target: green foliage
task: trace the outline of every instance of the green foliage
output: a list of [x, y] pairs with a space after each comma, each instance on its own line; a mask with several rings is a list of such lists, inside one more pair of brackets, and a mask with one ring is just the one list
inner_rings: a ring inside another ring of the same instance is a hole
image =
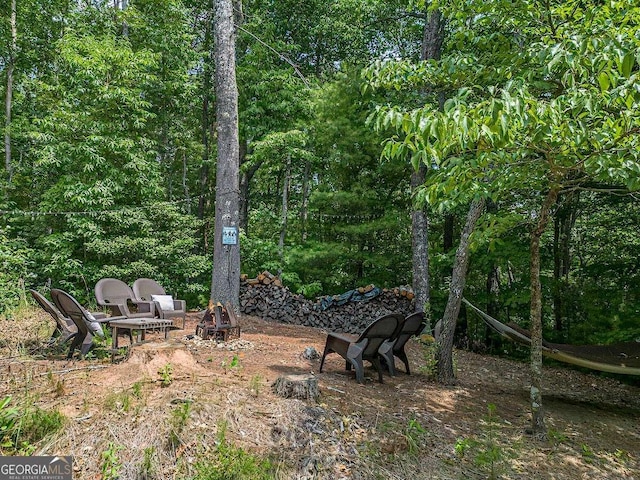
[[259, 374], [257, 374], [251, 377], [249, 384], [249, 389], [251, 393], [253, 396], [258, 397], [259, 395], [263, 380], [262, 376]]
[[13, 407], [9, 407], [12, 397], [7, 395], [0, 403], [0, 446], [4, 449], [12, 446], [12, 442], [10, 439], [11, 433], [12, 433], [16, 422], [16, 418], [19, 414], [18, 408]]
[[185, 401], [180, 403], [171, 411], [169, 435], [168, 437], [169, 445], [174, 449], [181, 445], [182, 441], [180, 437], [187, 423], [191, 413], [192, 403], [191, 401]]
[[496, 415], [496, 406], [491, 403], [488, 407], [488, 414], [483, 418], [482, 429], [482, 434], [479, 438], [465, 438], [457, 440], [454, 449], [457, 455], [463, 458], [470, 452], [474, 453], [473, 461], [477, 466], [488, 470], [489, 479], [494, 479], [499, 478], [499, 472], [505, 453], [497, 441], [497, 431], [499, 424]]
[[3, 229], [0, 229], [0, 314], [7, 314], [9, 309], [13, 306], [17, 306], [22, 299], [24, 302], [25, 292], [25, 283], [29, 281], [32, 274], [34, 252], [29, 248], [23, 240], [19, 239], [9, 239], [6, 235]]
[[238, 372], [242, 367], [240, 360], [239, 354], [234, 354], [232, 358], [228, 360], [226, 359], [221, 362], [221, 365], [225, 374], [229, 371], [233, 370]]
[[160, 383], [161, 387], [166, 387], [170, 386], [173, 380], [173, 370], [172, 365], [169, 363], [163, 366], [158, 372], [160, 379]]
[[408, 447], [408, 455], [416, 455], [422, 451], [422, 439], [427, 435], [427, 430], [422, 426], [418, 420], [413, 418], [408, 421], [404, 434]]
[[122, 463], [117, 453], [125, 448], [112, 442], [109, 442], [107, 449], [102, 452], [100, 469], [103, 480], [116, 480], [120, 478], [120, 471], [122, 467]]
[[275, 478], [275, 468], [270, 461], [253, 455], [240, 448], [233, 445], [226, 438], [226, 423], [219, 423], [216, 446], [209, 455], [199, 455], [193, 466], [195, 473], [190, 480], [224, 480], [228, 479], [247, 480], [267, 480]]
[[145, 448], [143, 454], [143, 459], [140, 464], [139, 471], [139, 478], [142, 480], [150, 480], [155, 477], [157, 468], [157, 453], [155, 447], [151, 446]]
[[430, 378], [436, 378], [437, 374], [437, 362], [438, 358], [437, 354], [438, 350], [437, 344], [433, 338], [426, 338], [421, 344], [424, 364], [420, 366], [420, 372]]
[[[486, 297], [486, 269], [499, 265], [509, 272], [508, 287], [501, 287], [500, 299], [513, 316], [513, 305], [525, 305], [528, 276], [511, 262], [518, 262], [526, 269], [527, 248], [522, 248], [522, 234], [527, 235], [539, 216], [541, 200], [550, 188], [564, 195], [587, 190], [624, 194], [640, 188], [640, 124], [635, 112], [640, 96], [637, 86], [638, 8], [625, 2], [613, 2], [603, 7], [587, 2], [562, 2], [541, 5], [535, 2], [462, 2], [454, 1], [441, 4], [451, 34], [440, 60], [427, 62], [385, 61], [374, 63], [364, 72], [371, 91], [427, 89], [447, 95], [442, 109], [437, 95], [425, 94], [421, 104], [407, 100], [381, 104], [370, 120], [381, 133], [392, 129], [382, 152], [385, 158], [427, 165], [430, 170], [427, 181], [415, 199], [442, 212], [451, 212], [478, 196], [487, 196], [496, 207], [493, 218], [484, 220], [483, 230], [472, 240], [476, 251], [480, 247], [485, 270], [469, 280], [469, 288]], [[541, 281], [545, 298], [550, 298], [560, 281], [553, 277], [551, 235], [543, 236]], [[575, 292], [592, 280], [583, 267], [585, 258], [581, 256], [582, 265], [563, 280], [569, 283], [562, 300], [574, 304]], [[594, 332], [593, 319], [579, 313], [572, 320], [573, 332], [578, 335], [577, 324]], [[619, 338], [634, 332], [614, 314], [613, 334]], [[630, 297], [633, 305], [637, 304], [634, 295], [618, 294], [614, 301], [625, 311]], [[604, 326], [612, 321], [600, 310], [597, 323]], [[545, 320], [551, 321], [552, 303], [546, 301]], [[623, 292], [630, 279], [612, 282]], [[439, 301], [437, 288], [432, 299], [437, 312]], [[591, 290], [587, 305], [598, 294]], [[501, 251], [503, 246], [518, 248], [509, 252]], [[593, 214], [584, 217], [592, 227]], [[629, 314], [631, 325], [636, 316]]]
[[111, 410], [117, 411], [121, 411], [126, 413], [130, 411], [131, 405], [131, 397], [130, 392], [124, 391], [122, 392], [114, 392], [108, 395], [105, 401], [105, 407]]
[[[100, 277], [113, 274], [128, 282], [143, 275], [157, 278], [172, 294], [178, 293], [190, 303], [203, 289], [203, 273], [210, 270], [209, 261], [198, 251], [199, 243], [195, 234], [203, 225], [188, 213], [189, 204], [183, 201], [184, 209], [162, 200], [173, 197], [170, 171], [181, 171], [187, 155], [199, 154], [196, 122], [190, 112], [193, 100], [193, 80], [189, 74], [194, 58], [186, 13], [179, 2], [139, 2], [116, 15], [111, 7], [70, 8], [45, 20], [39, 29], [59, 27], [59, 18], [65, 18], [65, 28], [31, 40], [51, 48], [41, 50], [49, 56], [31, 60], [39, 68], [20, 80], [14, 107], [16, 139], [22, 161], [16, 165], [10, 192], [12, 210], [8, 246], [22, 243], [34, 252], [28, 256], [28, 278], [21, 273], [12, 279], [24, 278], [28, 286], [40, 284], [49, 279], [84, 302], [92, 299], [92, 286]], [[0, 296], [15, 297], [15, 288], [0, 278]], [[189, 179], [185, 177], [184, 189], [188, 200]], [[128, 24], [128, 35], [122, 36], [123, 21]], [[34, 215], [21, 215], [19, 210], [34, 211]], [[26, 31], [36, 26], [25, 21]], [[15, 264], [21, 255], [13, 255]]]
[[64, 426], [65, 418], [58, 410], [44, 410], [28, 402], [14, 406], [10, 406], [12, 399], [10, 395], [0, 401], [0, 451], [5, 455], [31, 455], [36, 448], [37, 443], [59, 431]]

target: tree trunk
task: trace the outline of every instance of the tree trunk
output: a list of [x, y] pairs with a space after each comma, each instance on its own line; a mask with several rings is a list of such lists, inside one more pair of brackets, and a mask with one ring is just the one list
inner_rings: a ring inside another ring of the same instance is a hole
[[[414, 208], [412, 216], [412, 287], [415, 294], [415, 311], [424, 311], [428, 323], [426, 328], [430, 329], [429, 312], [430, 312], [429, 269], [428, 224], [428, 217], [424, 208]], [[422, 163], [417, 171], [412, 172], [411, 181], [412, 190], [415, 191], [420, 185], [424, 184], [426, 173], [426, 166]]]
[[[500, 287], [500, 275], [501, 271], [499, 266], [493, 260], [487, 276], [486, 285], [486, 291], [487, 299], [486, 310], [489, 315], [498, 319], [498, 311]], [[485, 325], [485, 337], [484, 344], [487, 349], [492, 350], [500, 345], [500, 341], [498, 336], [494, 335], [491, 329]], [[498, 205], [494, 202], [488, 199], [486, 206], [487, 214], [498, 214]]]
[[241, 204], [240, 215], [240, 227], [246, 232], [248, 232], [248, 215], [250, 192], [250, 187], [252, 178], [259, 169], [263, 163], [262, 159], [260, 162], [255, 162], [241, 173], [240, 182], [240, 200]]
[[[217, 133], [218, 152], [216, 178], [215, 233], [211, 298], [215, 301], [224, 304], [229, 303], [235, 308], [239, 308], [240, 264], [240, 251], [238, 235], [239, 217], [239, 144], [238, 121], [238, 96], [236, 80], [234, 14], [231, 0], [216, 0], [214, 5], [215, 11], [214, 27], [216, 68], [215, 73]], [[223, 233], [226, 240], [223, 245]]]
[[434, 10], [428, 17], [423, 30], [423, 38], [421, 50], [421, 60], [436, 59], [440, 59], [444, 37], [444, 21], [441, 12], [438, 10]]
[[443, 251], [446, 253], [450, 251], [453, 247], [454, 243], [454, 234], [455, 218], [454, 214], [450, 213], [446, 213], [444, 218], [443, 231]]
[[12, 97], [15, 65], [15, 58], [17, 51], [17, 39], [16, 0], [11, 0], [10, 26], [11, 32], [11, 43], [9, 57], [6, 68], [7, 76], [5, 102], [5, 132], [4, 136], [5, 156], [5, 166], [8, 182], [11, 183], [13, 170], [11, 146], [11, 132]]
[[563, 206], [559, 208], [554, 216], [554, 242], [553, 246], [554, 260], [554, 282], [553, 293], [554, 315], [555, 320], [554, 325], [555, 330], [560, 331], [565, 330], [565, 321], [567, 309], [565, 302], [571, 266], [571, 233], [576, 220], [577, 206], [576, 198], [573, 193], [569, 193], [563, 200]]
[[187, 209], [187, 213], [191, 215], [191, 198], [190, 194], [187, 179], [188, 181], [188, 165], [187, 161], [186, 150], [182, 150], [182, 183], [184, 195], [186, 201]]
[[[205, 61], [204, 67], [203, 84], [202, 113], [202, 143], [203, 147], [202, 164], [200, 168], [199, 183], [200, 190], [198, 204], [198, 219], [204, 219], [206, 210], [209, 208], [209, 200], [210, 196], [209, 187], [209, 175], [210, 169], [209, 165], [210, 159], [210, 131], [211, 127], [210, 122], [210, 104], [209, 99], [210, 95], [210, 82], [211, 74], [210, 63], [213, 63], [213, 54], [210, 54], [209, 62]], [[211, 30], [209, 26], [211, 22], [206, 21], [205, 40], [205, 45], [211, 47]]]
[[438, 382], [445, 384], [452, 384], [455, 378], [455, 373], [453, 367], [453, 341], [457, 318], [460, 310], [461, 301], [465, 285], [469, 259], [470, 236], [483, 211], [485, 203], [484, 199], [473, 201], [469, 209], [455, 257], [448, 300], [442, 321], [441, 333], [438, 342]]
[[[430, 329], [430, 315], [429, 257], [428, 234], [429, 222], [427, 214], [424, 208], [414, 208], [412, 214], [412, 285], [415, 296], [415, 311], [424, 311], [428, 329]], [[444, 38], [444, 32], [442, 16], [438, 10], [430, 14], [424, 26], [421, 50], [421, 60], [434, 59], [439, 59]], [[426, 165], [422, 163], [417, 170], [412, 173], [411, 181], [412, 193], [424, 183], [427, 169]]]
[[531, 336], [531, 350], [530, 354], [531, 372], [531, 381], [530, 394], [532, 418], [532, 429], [535, 436], [540, 439], [545, 439], [547, 434], [544, 419], [541, 388], [542, 380], [542, 305], [540, 275], [540, 241], [549, 221], [551, 207], [555, 204], [558, 192], [556, 188], [552, 188], [547, 194], [541, 208], [536, 227], [531, 231], [530, 260], [531, 303], [530, 310]]
[[[287, 228], [288, 204], [289, 185], [290, 181], [291, 160], [289, 155], [287, 155], [283, 184], [282, 196], [281, 219], [281, 228], [278, 247], [281, 268], [284, 263], [284, 246]], [[277, 275], [280, 277], [282, 273], [281, 269]]]
[[[496, 264], [492, 264], [487, 277], [486, 285], [487, 303], [486, 310], [489, 315], [495, 318], [498, 318], [498, 300], [500, 289], [500, 268]], [[492, 349], [499, 346], [500, 342], [492, 332], [490, 328], [486, 326], [485, 331], [485, 345], [487, 348]]]
[[307, 230], [308, 218], [308, 207], [310, 191], [309, 185], [310, 169], [311, 169], [309, 161], [305, 161], [303, 177], [302, 194], [301, 206], [300, 211], [300, 219], [302, 230], [301, 241], [304, 243], [307, 239], [308, 234]]

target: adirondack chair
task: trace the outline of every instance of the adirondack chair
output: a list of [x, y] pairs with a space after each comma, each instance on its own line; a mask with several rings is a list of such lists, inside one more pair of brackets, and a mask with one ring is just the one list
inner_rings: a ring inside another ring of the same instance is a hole
[[[58, 289], [51, 289], [51, 295], [54, 303], [59, 311], [66, 317], [72, 320], [77, 330], [70, 347], [67, 358], [72, 359], [75, 348], [80, 348], [80, 353], [81, 359], [89, 351], [93, 343], [93, 336], [95, 335], [103, 337], [104, 335], [100, 322], [96, 318], [77, 302], [77, 300], [67, 293]], [[107, 321], [107, 318], [102, 318], [103, 323]]]
[[385, 341], [379, 348], [379, 353], [383, 358], [389, 370], [390, 376], [396, 376], [396, 371], [394, 361], [394, 357], [398, 357], [404, 364], [406, 373], [410, 375], [410, 369], [408, 359], [404, 349], [407, 342], [412, 336], [421, 334], [425, 326], [423, 312], [417, 312], [406, 317], [403, 321], [397, 332], [395, 337]]
[[75, 336], [78, 332], [77, 328], [73, 320], [67, 317], [46, 298], [36, 290], [30, 289], [30, 293], [43, 310], [44, 310], [53, 318], [56, 323], [56, 327], [53, 332], [49, 341], [52, 342], [59, 340], [63, 343], [65, 343]]
[[322, 372], [326, 356], [333, 352], [342, 356], [346, 362], [346, 370], [350, 370], [353, 365], [355, 370], [357, 383], [364, 383], [364, 370], [363, 361], [368, 361], [373, 364], [378, 373], [379, 382], [383, 384], [382, 369], [378, 350], [383, 342], [393, 337], [400, 322], [405, 318], [398, 314], [387, 314], [374, 321], [359, 335], [340, 333], [328, 333], [319, 371]]
[[143, 302], [153, 302], [155, 307], [155, 314], [162, 319], [169, 319], [178, 317], [182, 317], [183, 322], [182, 327], [184, 329], [186, 322], [186, 302], [183, 300], [177, 300], [167, 294], [164, 288], [154, 280], [146, 278], [139, 278], [133, 283], [132, 288], [136, 301]]
[[[155, 304], [151, 301], [147, 301], [137, 300], [131, 288], [127, 284], [120, 280], [112, 278], [103, 278], [97, 282], [94, 289], [96, 300], [99, 306], [105, 307], [110, 310], [112, 316], [120, 316], [128, 318], [153, 318], [155, 315]], [[129, 308], [129, 303], [137, 307], [137, 312], [132, 312]]]

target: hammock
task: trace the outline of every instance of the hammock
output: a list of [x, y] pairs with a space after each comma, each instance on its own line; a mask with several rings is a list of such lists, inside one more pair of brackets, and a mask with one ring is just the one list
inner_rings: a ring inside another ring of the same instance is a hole
[[[608, 345], [575, 345], [551, 343], [543, 340], [542, 353], [549, 358], [595, 370], [618, 374], [635, 375], [640, 375], [640, 342], [626, 342]], [[531, 346], [531, 337], [529, 332], [513, 324], [506, 325], [477, 308], [464, 298], [463, 302], [480, 316], [486, 324], [502, 336], [516, 342], [527, 346]]]

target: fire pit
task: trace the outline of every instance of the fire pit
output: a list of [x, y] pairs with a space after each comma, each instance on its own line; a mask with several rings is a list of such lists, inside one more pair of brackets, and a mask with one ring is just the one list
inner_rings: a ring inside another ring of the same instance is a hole
[[208, 308], [204, 312], [202, 320], [196, 327], [196, 334], [205, 340], [210, 339], [220, 340], [226, 342], [231, 334], [235, 334], [240, 338], [240, 328], [233, 308], [228, 304], [224, 307], [219, 303], [215, 304], [210, 300]]

